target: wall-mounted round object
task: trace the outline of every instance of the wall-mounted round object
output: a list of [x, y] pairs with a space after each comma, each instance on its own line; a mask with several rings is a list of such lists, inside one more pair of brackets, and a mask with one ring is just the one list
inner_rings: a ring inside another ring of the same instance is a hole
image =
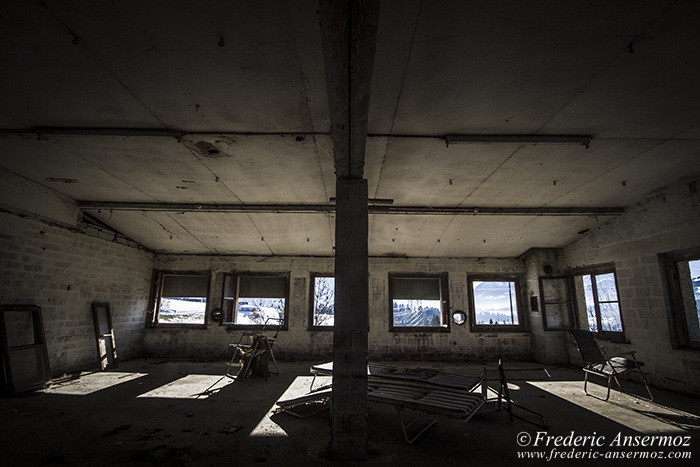
[[458, 310], [453, 312], [452, 316], [452, 320], [454, 324], [459, 325], [463, 325], [466, 321], [466, 313], [463, 311]]
[[211, 311], [211, 319], [216, 322], [221, 321], [222, 317], [222, 309], [220, 308], [216, 308]]
[[553, 271], [553, 267], [549, 264], [545, 264], [543, 267], [543, 270], [545, 274], [550, 275]]

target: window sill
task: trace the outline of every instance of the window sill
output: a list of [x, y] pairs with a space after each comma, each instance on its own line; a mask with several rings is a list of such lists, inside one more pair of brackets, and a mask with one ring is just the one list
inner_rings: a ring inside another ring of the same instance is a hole
[[314, 332], [318, 331], [323, 332], [333, 332], [334, 328], [334, 326], [312, 326], [307, 328], [308, 331], [312, 331]]
[[450, 328], [447, 326], [443, 326], [439, 327], [390, 327], [389, 332], [405, 332], [412, 333], [410, 332], [421, 333], [428, 333], [433, 332], [437, 333], [444, 332], [450, 332]]
[[471, 332], [476, 333], [503, 333], [501, 332], [510, 333], [529, 333], [530, 331], [525, 329], [521, 326], [504, 325], [502, 326], [471, 326]]
[[147, 327], [147, 329], [166, 330], [171, 330], [192, 329], [198, 329], [202, 330], [207, 328], [207, 324], [156, 324]]
[[[226, 331], [260, 331], [264, 330], [267, 331], [276, 331], [278, 327], [267, 325], [269, 326], [261, 325], [244, 325], [232, 323], [223, 323], [221, 325], [226, 327]], [[280, 331], [284, 331], [288, 330], [288, 326], [285, 323], [280, 329]]]

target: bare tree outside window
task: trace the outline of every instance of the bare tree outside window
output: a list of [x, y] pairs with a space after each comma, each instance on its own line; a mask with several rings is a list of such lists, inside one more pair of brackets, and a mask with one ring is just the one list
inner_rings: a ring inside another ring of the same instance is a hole
[[284, 320], [285, 304], [285, 298], [239, 298], [238, 301], [236, 324], [259, 325], [264, 325], [268, 319], [273, 318], [268, 324], [278, 324], [279, 320]]
[[588, 274], [576, 277], [574, 282], [583, 288], [582, 298], [585, 304], [587, 323], [588, 321], [588, 329], [593, 332], [607, 332], [622, 333], [623, 331], [620, 308], [615, 276], [613, 272]]
[[335, 288], [335, 279], [332, 277], [319, 277], [314, 277], [314, 292], [313, 315], [313, 326], [334, 326], [334, 310]]

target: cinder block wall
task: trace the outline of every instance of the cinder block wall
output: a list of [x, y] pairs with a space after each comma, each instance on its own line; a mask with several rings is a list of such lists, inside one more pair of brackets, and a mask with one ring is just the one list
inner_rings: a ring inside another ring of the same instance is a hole
[[0, 213], [0, 304], [28, 304], [41, 306], [51, 370], [54, 376], [68, 372], [97, 367], [98, 359], [91, 307], [92, 302], [109, 302], [111, 306], [117, 351], [120, 358], [139, 356], [142, 352], [142, 339], [154, 254], [14, 215]]
[[[525, 284], [524, 263], [518, 259], [386, 258], [371, 258], [370, 263], [370, 305], [369, 358], [377, 360], [448, 360], [491, 361], [499, 357], [511, 360], [527, 360], [531, 358], [531, 336], [530, 332], [470, 333], [468, 322], [461, 326], [451, 324], [450, 332], [389, 332], [390, 313], [388, 290], [388, 272], [414, 273], [447, 272], [449, 279], [449, 299], [451, 311], [460, 310], [467, 311], [467, 275], [478, 273], [523, 273], [523, 288]], [[158, 255], [155, 266], [160, 269], [189, 271], [208, 270], [213, 272], [208, 310], [221, 306], [221, 290], [224, 271], [290, 272], [289, 329], [280, 333], [275, 352], [280, 358], [324, 360], [332, 359], [332, 331], [309, 331], [308, 326], [311, 273], [333, 273], [333, 258]], [[208, 313], [206, 329], [148, 328], [144, 337], [145, 350], [153, 356], [175, 356], [211, 358], [231, 358], [228, 344], [238, 339], [241, 331], [229, 331], [211, 320]], [[524, 319], [529, 320], [529, 314], [526, 310]], [[527, 305], [523, 291], [523, 306]]]
[[[700, 198], [696, 183], [683, 183], [670, 188], [663, 193], [628, 208], [625, 214], [590, 232], [586, 236], [564, 248], [561, 253], [559, 267], [570, 268], [614, 262], [618, 280], [621, 310], [626, 337], [630, 340], [630, 344], [611, 344], [607, 341], [599, 341], [613, 353], [620, 350], [637, 350], [637, 357], [646, 363], [646, 368], [653, 383], [676, 390], [696, 394], [700, 393], [700, 350], [676, 349], [671, 348], [669, 329], [657, 254], [700, 246]], [[572, 363], [581, 363], [578, 353], [573, 345], [568, 345]]]

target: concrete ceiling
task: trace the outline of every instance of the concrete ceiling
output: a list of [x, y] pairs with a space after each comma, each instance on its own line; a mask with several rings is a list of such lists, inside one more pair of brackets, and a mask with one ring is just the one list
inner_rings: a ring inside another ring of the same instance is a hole
[[[674, 182], [700, 177], [700, 37], [696, 32], [700, 3], [691, 1], [523, 2], [382, 1], [371, 97], [365, 172], [372, 198], [391, 198], [397, 206], [625, 207]], [[78, 2], [47, 0], [4, 2], [0, 5], [0, 128], [0, 168], [80, 201], [259, 204], [325, 204], [336, 194], [324, 66], [316, 2]], [[93, 216], [155, 251], [200, 253], [333, 255], [334, 220], [332, 214], [91, 211]], [[531, 247], [559, 247], [577, 239], [578, 233], [606, 221], [606, 217], [403, 215], [370, 216], [370, 254], [422, 256], [516, 256]], [[592, 136], [591, 145], [445, 144], [445, 134], [579, 134]], [[112, 128], [181, 131], [176, 137], [125, 130], [109, 135]], [[21, 133], [39, 127], [61, 127], [50, 131]], [[83, 127], [99, 129], [77, 135]]]

